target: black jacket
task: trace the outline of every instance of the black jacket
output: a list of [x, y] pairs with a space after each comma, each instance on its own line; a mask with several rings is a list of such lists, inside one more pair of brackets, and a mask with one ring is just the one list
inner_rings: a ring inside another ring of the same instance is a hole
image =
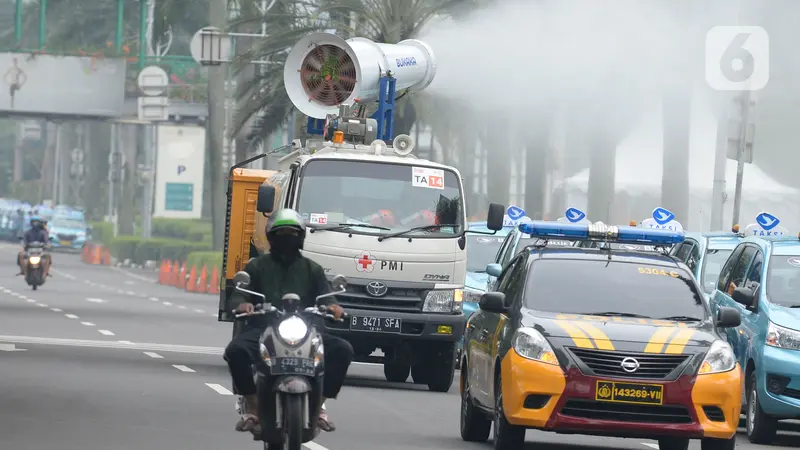
[[46, 245], [49, 238], [47, 232], [43, 229], [30, 228], [24, 235], [23, 240], [26, 250], [31, 242], [40, 242]]
[[[315, 306], [317, 296], [332, 292], [322, 267], [318, 264], [309, 259], [299, 255], [290, 262], [281, 260], [270, 253], [266, 253], [252, 260], [244, 269], [250, 276], [251, 280], [246, 289], [264, 294], [266, 298], [266, 302], [277, 308], [281, 309], [281, 299], [285, 294], [292, 293], [300, 295], [302, 308]], [[257, 304], [261, 302], [260, 298], [234, 291], [232, 302], [234, 308], [245, 302]], [[337, 303], [332, 295], [322, 300], [322, 304], [332, 304]]]

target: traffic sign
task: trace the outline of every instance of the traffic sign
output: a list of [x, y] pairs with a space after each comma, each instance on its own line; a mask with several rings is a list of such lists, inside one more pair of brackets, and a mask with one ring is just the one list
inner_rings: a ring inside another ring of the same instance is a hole
[[190, 42], [190, 52], [194, 60], [200, 64], [206, 66], [212, 65], [216, 66], [224, 62], [229, 62], [232, 52], [232, 40], [230, 36], [224, 33], [218, 28], [209, 26], [197, 31], [192, 38]]

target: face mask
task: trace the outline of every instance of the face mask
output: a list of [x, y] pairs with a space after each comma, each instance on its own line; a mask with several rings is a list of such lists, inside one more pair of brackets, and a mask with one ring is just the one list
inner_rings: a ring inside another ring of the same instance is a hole
[[280, 256], [294, 256], [301, 248], [302, 250], [303, 240], [298, 236], [280, 236], [269, 239], [270, 248], [270, 252]]

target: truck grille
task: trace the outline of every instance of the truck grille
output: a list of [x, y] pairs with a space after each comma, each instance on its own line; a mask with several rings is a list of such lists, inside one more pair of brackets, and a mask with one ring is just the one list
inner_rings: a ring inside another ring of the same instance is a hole
[[416, 289], [390, 288], [385, 296], [377, 297], [370, 296], [366, 292], [366, 286], [352, 285], [347, 285], [347, 294], [342, 294], [337, 296], [338, 303], [346, 308], [349, 307], [361, 309], [366, 309], [405, 312], [421, 312], [423, 304], [423, 297], [424, 291]]
[[601, 402], [588, 400], [568, 400], [561, 411], [561, 415], [598, 420], [608, 420], [638, 423], [668, 423], [672, 424], [691, 423], [692, 419], [687, 408], [679, 405], [673, 405], [651, 406]]
[[[582, 362], [591, 372], [586, 375], [591, 375], [622, 378], [651, 379], [665, 379], [689, 357], [685, 355], [674, 355], [643, 353], [634, 353], [578, 348], [569, 348], [570, 352]], [[639, 363], [639, 367], [635, 372], [629, 373], [622, 369], [622, 361], [626, 358], [633, 358]]]

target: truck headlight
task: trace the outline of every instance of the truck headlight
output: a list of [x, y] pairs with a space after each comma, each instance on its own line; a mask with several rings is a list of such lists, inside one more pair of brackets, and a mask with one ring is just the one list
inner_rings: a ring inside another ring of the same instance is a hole
[[423, 306], [423, 312], [438, 313], [443, 313], [462, 312], [463, 290], [459, 289], [455, 290], [450, 290], [433, 290], [428, 292], [425, 298]]
[[559, 365], [557, 358], [551, 346], [541, 333], [532, 328], [519, 328], [515, 334], [513, 341], [513, 348], [517, 354], [525, 358], [553, 365]]
[[715, 340], [712, 344], [703, 361], [697, 374], [710, 374], [726, 372], [732, 370], [736, 365], [736, 358], [729, 344], [721, 340]]
[[292, 316], [282, 321], [278, 326], [278, 334], [283, 341], [290, 345], [294, 345], [300, 342], [306, 335], [308, 331], [308, 327], [303, 320], [296, 316]]
[[768, 328], [766, 336], [766, 345], [779, 348], [794, 350], [800, 350], [800, 331], [798, 331], [782, 327], [770, 322]]
[[465, 288], [463, 291], [463, 301], [466, 302], [479, 303], [480, 299], [484, 292], [475, 289]]

